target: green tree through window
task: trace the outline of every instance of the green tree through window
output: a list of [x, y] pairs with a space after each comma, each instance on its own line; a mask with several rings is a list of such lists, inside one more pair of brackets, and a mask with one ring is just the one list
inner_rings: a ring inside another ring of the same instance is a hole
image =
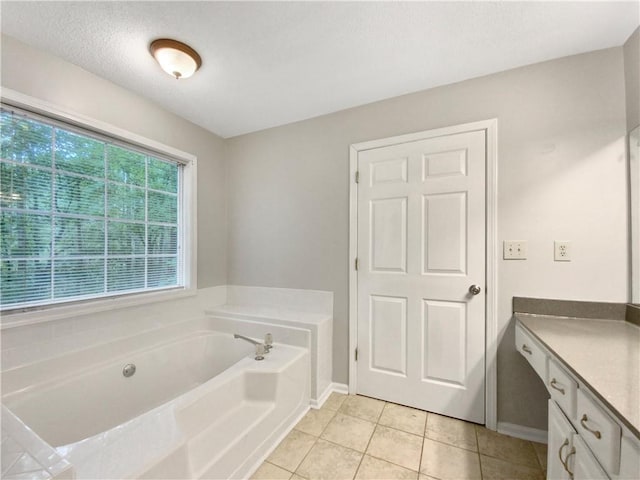
[[5, 309], [179, 286], [183, 285], [179, 253], [180, 243], [180, 191], [181, 165], [135, 148], [115, 143], [106, 137], [62, 126], [58, 123], [3, 107], [0, 115], [0, 305]]

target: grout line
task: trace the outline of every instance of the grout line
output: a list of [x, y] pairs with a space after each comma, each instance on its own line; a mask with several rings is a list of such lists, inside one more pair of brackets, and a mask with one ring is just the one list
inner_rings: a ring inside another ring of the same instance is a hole
[[539, 455], [537, 450], [533, 444], [533, 442], [530, 442], [531, 446], [533, 449], [539, 466], [543, 473], [545, 472], [545, 469], [540, 459], [540, 455]]
[[[316, 437], [314, 442], [311, 447], [296, 466], [296, 467], [293, 473], [297, 475], [297, 471], [309, 454], [313, 449], [317, 443], [320, 437]], [[305, 478], [307, 477], [304, 477], [300, 474], [298, 475], [302, 477]]]
[[[333, 415], [329, 421], [324, 427], [318, 436], [316, 437], [314, 442], [311, 447], [308, 451], [303, 457], [296, 467], [293, 473], [298, 474], [300, 477], [307, 478], [297, 473], [298, 468], [300, 467], [305, 460], [321, 438], [321, 436], [327, 428], [328, 426], [335, 417], [338, 411], [328, 410], [333, 412]], [[313, 436], [313, 435], [297, 430], [308, 435]], [[325, 439], [322, 440], [326, 441]], [[295, 425], [294, 428], [295, 430]]]
[[[424, 436], [425, 439], [429, 439], [429, 440], [446, 446], [455, 448], [468, 452], [475, 453], [479, 453], [479, 449], [473, 450], [450, 443], [444, 442], [444, 441], [433, 438], [426, 436]], [[476, 437], [476, 447], [477, 445], [477, 435]]]
[[[426, 436], [427, 427], [427, 423], [429, 419], [429, 412], [426, 412], [426, 416], [425, 421], [422, 438], [421, 448], [420, 453], [420, 457], [418, 465], [418, 480], [420, 477], [422, 465], [422, 461], [424, 453], [424, 449]], [[425, 472], [425, 476], [427, 475]]]
[[418, 474], [420, 474], [419, 470], [414, 470], [405, 466], [395, 463], [387, 459], [382, 458], [371, 454], [372, 453], [365, 452], [364, 454], [376, 459], [383, 461], [390, 464], [412, 472]]
[[[360, 461], [354, 473], [354, 479], [360, 469], [365, 455], [372, 457], [398, 467], [414, 472], [418, 473], [418, 478], [421, 473], [425, 474], [421, 470], [425, 439], [468, 452], [474, 452], [472, 450], [429, 437], [427, 433], [430, 412], [423, 410], [415, 409], [426, 413], [425, 425], [422, 436], [417, 434], [379, 423], [385, 408], [389, 404], [394, 404], [386, 401], [375, 422], [367, 419], [348, 414], [340, 410], [344, 404], [344, 400], [338, 409], [339, 410], [327, 409], [325, 410], [333, 412], [331, 417], [318, 436], [312, 435], [300, 430], [296, 430], [302, 433], [315, 437], [314, 443], [296, 467], [295, 471], [290, 473], [303, 477], [297, 471], [300, 466], [306, 459], [311, 451], [317, 444], [320, 439], [326, 442], [339, 447], [348, 449], [361, 455]], [[378, 457], [369, 453], [368, 450], [378, 427], [386, 428], [413, 436], [422, 437], [420, 456], [417, 472], [405, 466], [397, 464], [386, 459]], [[362, 452], [321, 437], [327, 429], [329, 425], [335, 418], [339, 414], [347, 416], [363, 421], [366, 421], [374, 425], [374, 429], [367, 443], [366, 449]], [[476, 453], [478, 457], [481, 478], [484, 479], [482, 455], [516, 466], [528, 468], [533, 468], [532, 466], [514, 462], [490, 455], [481, 453], [479, 443], [479, 437], [478, 428], [485, 428], [484, 426], [459, 420], [474, 427], [474, 434], [476, 445]], [[527, 441], [535, 456], [540, 471], [545, 472], [538, 454], [532, 442]], [[290, 471], [278, 465], [274, 465], [289, 472]]]
[[[374, 428], [370, 436], [366, 446], [363, 452], [359, 463], [358, 466], [355, 471], [353, 477], [355, 479], [364, 459], [364, 457], [366, 454], [376, 430], [378, 425], [378, 421], [381, 416], [383, 411], [387, 404], [386, 401], [378, 416], [378, 418], [374, 424]], [[358, 417], [353, 417], [356, 418]], [[369, 422], [372, 423], [374, 422]]]
[[[336, 446], [350, 450], [363, 455], [367, 455], [377, 459], [401, 468], [417, 473], [419, 472], [393, 462], [383, 458], [373, 455], [365, 450], [364, 452], [348, 447], [327, 439], [323, 438], [321, 440]], [[373, 432], [366, 447], [368, 449], [370, 443], [373, 436]], [[374, 431], [375, 434], [375, 428]]]
[[483, 470], [482, 465], [482, 461], [480, 451], [479, 441], [478, 434], [478, 426], [474, 425], [474, 434], [476, 439], [476, 443], [480, 472], [481, 480], [485, 479], [484, 478]]
[[402, 433], [419, 437], [423, 438], [426, 436], [410, 432], [391, 426], [383, 424], [377, 423], [376, 424], [376, 425]]
[[[478, 452], [480, 456], [481, 471], [481, 475], [485, 476], [482, 470], [482, 456], [497, 460], [515, 467], [520, 467], [531, 470], [538, 470], [544, 474], [546, 471], [542, 466], [538, 455], [531, 441], [523, 440], [529, 445], [530, 449], [532, 449], [535, 456], [538, 467], [532, 465], [519, 462], [503, 458], [487, 453], [480, 453], [479, 442], [478, 443]], [[478, 437], [477, 432], [477, 428], [486, 428], [476, 424], [476, 437]], [[498, 434], [517, 440], [522, 440], [515, 437], [511, 437], [503, 434]]]
[[[264, 460], [261, 466], [265, 464], [269, 464], [276, 467], [277, 468], [284, 470], [287, 472], [292, 474], [293, 475], [295, 473], [283, 467], [271, 462], [267, 460]], [[254, 473], [255, 475], [255, 472]]]

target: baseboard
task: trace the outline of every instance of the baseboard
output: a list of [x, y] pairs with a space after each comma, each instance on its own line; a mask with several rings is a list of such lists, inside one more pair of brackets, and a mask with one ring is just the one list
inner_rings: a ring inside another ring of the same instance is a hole
[[310, 404], [311, 408], [316, 409], [320, 409], [332, 392], [340, 393], [344, 394], [348, 394], [348, 385], [339, 383], [332, 382], [334, 383], [329, 384], [325, 391], [320, 395], [318, 399], [311, 399]]
[[525, 426], [504, 422], [497, 422], [497, 431], [503, 434], [522, 439], [547, 444], [547, 431]]
[[331, 386], [334, 392], [344, 394], [348, 394], [348, 386], [347, 384], [332, 382]]

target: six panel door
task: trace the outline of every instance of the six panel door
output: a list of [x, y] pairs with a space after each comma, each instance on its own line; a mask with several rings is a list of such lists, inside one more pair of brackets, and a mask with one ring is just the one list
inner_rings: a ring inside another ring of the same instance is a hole
[[[358, 153], [358, 336], [357, 393], [484, 424], [485, 272], [485, 131], [473, 131], [367, 150]], [[469, 293], [472, 284], [481, 288], [480, 294]]]

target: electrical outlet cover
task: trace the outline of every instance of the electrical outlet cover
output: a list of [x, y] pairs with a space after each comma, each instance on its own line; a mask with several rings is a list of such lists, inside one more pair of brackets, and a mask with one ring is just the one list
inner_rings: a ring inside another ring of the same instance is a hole
[[567, 262], [571, 261], [571, 241], [554, 241], [554, 260], [561, 262]]

